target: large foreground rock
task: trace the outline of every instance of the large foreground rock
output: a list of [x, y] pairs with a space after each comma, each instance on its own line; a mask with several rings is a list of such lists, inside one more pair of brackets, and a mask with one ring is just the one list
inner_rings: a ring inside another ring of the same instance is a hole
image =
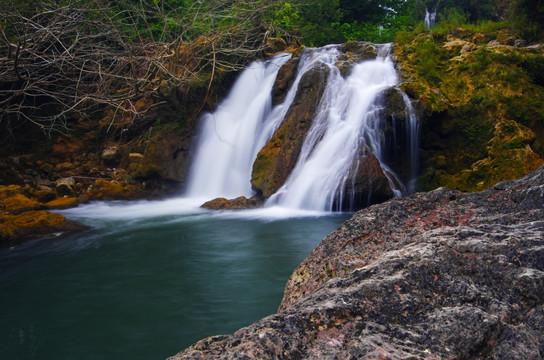
[[483, 192], [466, 194], [441, 188], [432, 192], [416, 194], [408, 198], [396, 199], [360, 211], [323, 241], [290, 277], [279, 312], [233, 334], [204, 339], [171, 359], [542, 359], [544, 355], [544, 166], [537, 171], [518, 181], [501, 183]]

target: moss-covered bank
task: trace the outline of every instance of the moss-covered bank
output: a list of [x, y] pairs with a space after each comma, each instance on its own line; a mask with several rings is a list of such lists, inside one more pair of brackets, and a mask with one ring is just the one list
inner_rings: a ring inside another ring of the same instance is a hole
[[500, 181], [518, 178], [534, 170], [544, 163], [544, 56], [542, 45], [527, 46], [499, 24], [484, 31], [459, 28], [447, 31], [403, 33], [396, 39], [395, 54], [404, 82], [401, 87], [413, 98], [418, 100], [421, 117], [421, 137], [422, 175], [418, 182], [420, 190], [427, 190], [443, 186], [464, 191], [475, 191], [482, 190]]

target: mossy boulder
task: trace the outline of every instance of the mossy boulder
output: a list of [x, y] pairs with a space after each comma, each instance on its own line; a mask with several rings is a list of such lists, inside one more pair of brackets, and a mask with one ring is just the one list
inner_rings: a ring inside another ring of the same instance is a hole
[[45, 203], [45, 206], [49, 209], [64, 209], [77, 206], [79, 202], [78, 198], [74, 197], [60, 197], [56, 199]]
[[138, 144], [137, 151], [133, 152], [128, 155], [128, 173], [132, 178], [136, 178], [144, 180], [148, 178], [159, 178], [165, 181], [184, 182], [187, 176], [189, 166], [191, 143], [191, 136], [187, 131], [187, 129], [178, 127], [174, 124], [169, 124], [155, 132], [152, 136], [142, 141]]
[[83, 226], [70, 222], [62, 215], [42, 210], [37, 211], [27, 211], [16, 215], [10, 214], [0, 214], [0, 246], [5, 246], [15, 244], [34, 237], [55, 233], [62, 233], [82, 230]]
[[126, 200], [140, 198], [141, 196], [141, 190], [139, 187], [132, 185], [121, 185], [115, 182], [102, 179], [98, 179], [89, 187], [87, 191], [84, 195], [83, 200], [93, 199], [106, 200]]

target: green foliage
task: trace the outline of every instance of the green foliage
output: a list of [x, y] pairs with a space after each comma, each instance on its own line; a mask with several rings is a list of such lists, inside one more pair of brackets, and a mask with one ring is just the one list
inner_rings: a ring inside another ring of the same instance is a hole
[[516, 31], [519, 36], [529, 41], [541, 41], [544, 37], [544, 0], [512, 0], [509, 14], [513, 29]]
[[298, 13], [298, 10], [293, 7], [290, 2], [284, 2], [280, 7], [274, 14], [274, 19], [273, 21], [274, 25], [279, 26], [283, 28], [289, 32], [295, 31], [297, 27], [300, 20], [300, 17]]
[[447, 34], [453, 30], [454, 28], [462, 26], [467, 23], [467, 15], [455, 7], [445, 9], [442, 13], [437, 14], [439, 21], [435, 24], [431, 30], [431, 33], [434, 35], [442, 36]]
[[528, 55], [525, 60], [521, 61], [521, 66], [525, 71], [534, 83], [541, 86], [544, 86], [544, 57], [540, 55]]
[[428, 38], [419, 38], [415, 45], [415, 60], [419, 75], [426, 79], [431, 84], [436, 85], [440, 82], [439, 61], [440, 56], [439, 49], [434, 41]]

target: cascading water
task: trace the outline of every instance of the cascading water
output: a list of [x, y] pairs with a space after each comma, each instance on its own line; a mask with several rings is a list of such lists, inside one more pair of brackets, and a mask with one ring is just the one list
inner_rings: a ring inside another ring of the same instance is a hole
[[273, 113], [270, 94], [279, 69], [290, 58], [290, 54], [282, 54], [266, 62], [258, 61], [254, 62], [244, 71], [234, 85], [229, 95], [218, 108], [216, 112], [207, 114], [202, 119], [202, 126], [195, 156], [190, 173], [186, 195], [190, 197], [201, 197], [205, 198], [247, 196], [252, 196], [250, 181], [252, 164], [258, 152], [266, 142], [268, 133], [274, 132], [272, 117], [282, 114]]
[[419, 142], [420, 130], [419, 123], [415, 111], [409, 98], [404, 92], [400, 91], [401, 95], [403, 99], [406, 111], [406, 114], [409, 120], [409, 129], [406, 140], [409, 145], [410, 177], [408, 183], [408, 193], [412, 193], [415, 192], [415, 184], [419, 171]]
[[[342, 201], [347, 182], [353, 179], [354, 170], [359, 168], [359, 157], [363, 151], [371, 151], [378, 161], [390, 187], [397, 196], [413, 192], [413, 182], [404, 183], [387, 163], [387, 145], [384, 139], [381, 94], [385, 90], [397, 85], [398, 79], [394, 66], [389, 54], [391, 45], [377, 45], [379, 52], [377, 58], [354, 65], [350, 76], [344, 78], [336, 64], [341, 53], [337, 46], [333, 45], [317, 49], [308, 49], [301, 57], [295, 79], [283, 102], [272, 108], [272, 88], [279, 69], [290, 57], [286, 55], [278, 56], [267, 62], [256, 62], [243, 72], [230, 93], [214, 114], [207, 114], [202, 118], [203, 125], [188, 182], [186, 196], [204, 198], [250, 196], [254, 195], [250, 183], [253, 162], [259, 151], [279, 127], [294, 99], [302, 76], [320, 62], [330, 69], [325, 90], [311, 127], [305, 138], [297, 163], [284, 185], [266, 201], [265, 207], [281, 206], [285, 208], [324, 211], [343, 208]], [[411, 164], [410, 171], [410, 180], [415, 179], [417, 171], [418, 128], [417, 119], [407, 96], [401, 91], [409, 121], [408, 139], [404, 141], [409, 146], [408, 151]]]
[[425, 19], [424, 21], [427, 28], [427, 29], [431, 29], [434, 25], [436, 20], [436, 16], [437, 12], [436, 9], [435, 9], [430, 12], [426, 9]]
[[341, 201], [344, 186], [353, 170], [353, 165], [357, 160], [361, 146], [366, 145], [379, 160], [386, 176], [390, 177], [390, 185], [399, 196], [403, 191], [396, 186], [401, 183], [382, 160], [383, 134], [380, 129], [379, 107], [375, 102], [378, 95], [384, 90], [397, 84], [398, 80], [394, 66], [389, 56], [390, 45], [382, 45], [378, 56], [375, 60], [363, 62], [354, 66], [352, 73], [347, 79], [343, 78], [334, 61], [327, 63], [331, 70], [324, 95], [312, 126], [306, 138], [296, 166], [283, 186], [267, 201], [266, 206], [280, 205], [284, 207], [331, 211], [335, 202]]
[[206, 198], [248, 196], [254, 195], [250, 183], [252, 166], [259, 150], [265, 145], [284, 118], [295, 97], [301, 77], [318, 62], [331, 63], [336, 60], [338, 52], [334, 46], [328, 46], [304, 53], [299, 63], [295, 79], [283, 102], [271, 108], [271, 99], [272, 87], [280, 67], [289, 60], [290, 55], [285, 54], [274, 58], [268, 62], [255, 61], [243, 72], [226, 99], [213, 114], [206, 114], [202, 119], [202, 127], [196, 153], [192, 165], [188, 181], [186, 196]]

